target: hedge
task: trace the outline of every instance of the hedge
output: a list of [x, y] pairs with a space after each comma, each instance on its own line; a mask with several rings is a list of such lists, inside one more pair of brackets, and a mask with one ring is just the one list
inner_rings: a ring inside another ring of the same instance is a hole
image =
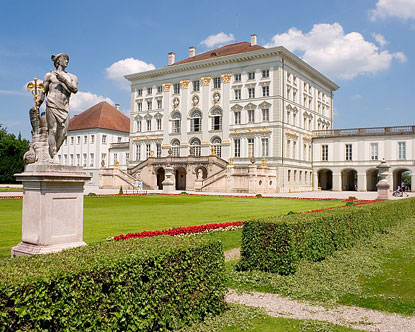
[[415, 214], [415, 199], [410, 198], [396, 201], [388, 201], [356, 206], [350, 206], [314, 213], [292, 215], [277, 217], [271, 217], [245, 221], [243, 226], [241, 252], [241, 259], [236, 269], [241, 270], [257, 270], [287, 275], [295, 272], [299, 260], [320, 261], [337, 250], [351, 246], [359, 239], [370, 237], [373, 233], [385, 231], [390, 226], [394, 225], [401, 219]]
[[0, 331], [170, 331], [203, 319], [207, 315], [223, 313], [225, 289], [223, 249], [219, 241], [195, 238], [161, 236], [156, 238], [135, 239], [124, 241], [111, 241], [54, 254], [11, 259], [0, 262]]

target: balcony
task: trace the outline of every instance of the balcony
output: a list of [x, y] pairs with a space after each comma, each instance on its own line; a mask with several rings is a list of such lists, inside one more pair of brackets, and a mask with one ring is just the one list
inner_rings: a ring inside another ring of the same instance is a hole
[[312, 132], [313, 138], [334, 137], [357, 136], [373, 136], [396, 135], [415, 134], [415, 126], [396, 126], [392, 127], [382, 127], [360, 128], [344, 129], [322, 130], [316, 130]]

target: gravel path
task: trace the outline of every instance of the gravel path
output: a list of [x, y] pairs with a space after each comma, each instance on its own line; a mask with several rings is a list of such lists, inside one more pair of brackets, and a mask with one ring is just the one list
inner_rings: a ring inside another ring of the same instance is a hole
[[333, 309], [327, 309], [323, 307], [312, 305], [282, 297], [276, 294], [253, 292], [239, 295], [234, 290], [230, 290], [226, 297], [226, 302], [236, 303], [256, 307], [264, 308], [270, 316], [300, 319], [307, 319], [325, 321], [340, 325], [354, 328], [366, 331], [383, 332], [415, 332], [415, 317], [407, 317], [399, 315], [380, 312], [373, 310], [358, 307], [340, 306]]
[[240, 258], [240, 248], [235, 248], [228, 250], [224, 252], [225, 258], [226, 263], [228, 261], [236, 260]]

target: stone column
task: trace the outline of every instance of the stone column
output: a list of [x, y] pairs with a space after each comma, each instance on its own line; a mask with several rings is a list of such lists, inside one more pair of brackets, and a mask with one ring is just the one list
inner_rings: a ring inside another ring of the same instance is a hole
[[411, 171], [411, 192], [415, 192], [415, 175], [414, 171]]
[[83, 241], [83, 197], [84, 185], [91, 177], [84, 172], [82, 167], [51, 164], [29, 164], [23, 173], [15, 175], [18, 180], [23, 182], [22, 241], [11, 250], [12, 257], [16, 256], [51, 253], [66, 249], [86, 245]]
[[357, 191], [367, 191], [367, 184], [366, 177], [366, 173], [358, 173], [357, 176]]
[[341, 172], [333, 172], [333, 177], [332, 181], [333, 187], [333, 191], [342, 191], [341, 182]]
[[165, 179], [162, 183], [163, 187], [163, 192], [168, 193], [170, 193], [174, 191], [175, 189], [175, 181], [174, 179], [173, 168], [169, 165], [165, 167]]

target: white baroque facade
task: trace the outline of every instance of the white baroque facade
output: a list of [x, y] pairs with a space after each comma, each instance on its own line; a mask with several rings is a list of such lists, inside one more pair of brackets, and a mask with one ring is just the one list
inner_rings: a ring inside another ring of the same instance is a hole
[[194, 55], [194, 48], [190, 48], [189, 58], [174, 64], [174, 53], [169, 53], [169, 65], [162, 68], [125, 76], [131, 83], [130, 138], [130, 158], [128, 166], [132, 170], [152, 155], [156, 157], [184, 157], [194, 153], [195, 157], [214, 155], [232, 163], [237, 167], [246, 167], [253, 163], [259, 165], [264, 164], [275, 169], [276, 192], [288, 191], [309, 190], [313, 189], [312, 160], [312, 131], [333, 129], [333, 92], [339, 87], [316, 70], [283, 47], [278, 47], [266, 49], [256, 45], [256, 36], [252, 35], [251, 41], [233, 44], [198, 55]]

